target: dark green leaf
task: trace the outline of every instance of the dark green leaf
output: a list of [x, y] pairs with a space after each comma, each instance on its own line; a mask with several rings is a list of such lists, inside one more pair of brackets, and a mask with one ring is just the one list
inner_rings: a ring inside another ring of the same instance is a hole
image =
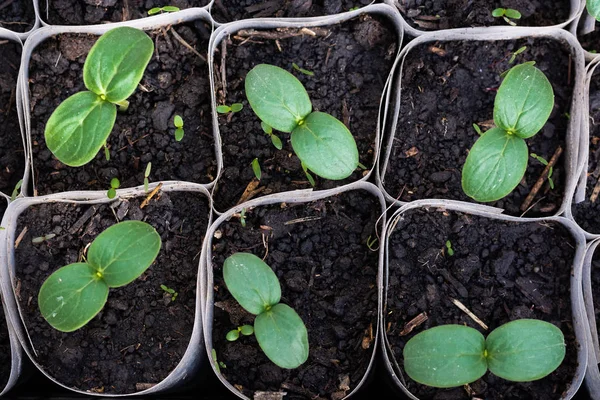
[[313, 112], [306, 117], [304, 123], [293, 130], [291, 137], [292, 146], [296, 154], [307, 167], [316, 174], [326, 179], [339, 180], [344, 179], [351, 175], [358, 165], [358, 150], [353, 136], [343, 123], [332, 116], [321, 112]]
[[291, 307], [281, 303], [275, 305], [269, 310], [257, 316], [254, 326], [255, 336], [261, 348], [267, 357], [274, 363], [282, 368], [291, 369], [296, 368], [302, 364], [307, 360], [309, 352], [308, 336], [306, 328], [302, 320], [299, 316]]
[[154, 44], [148, 35], [141, 30], [129, 27], [120, 27], [108, 31], [99, 38], [90, 51], [86, 59], [83, 72], [85, 85], [91, 91], [100, 96], [104, 96], [107, 101], [114, 103], [120, 102], [126, 99], [134, 92], [142, 78], [144, 71], [154, 52]]
[[117, 110], [115, 105], [102, 100], [92, 92], [85, 91], [74, 94], [61, 103], [50, 116], [45, 128], [45, 138], [47, 147], [60, 161], [69, 166], [75, 167], [83, 165], [92, 160], [105, 143], [115, 123]]
[[404, 364], [406, 373], [415, 381], [429, 386], [444, 388], [461, 386], [468, 383], [473, 382], [485, 374], [487, 370], [487, 364], [484, 356], [485, 340], [482, 334], [473, 328], [460, 325], [443, 325], [426, 330], [416, 335], [407, 342], [403, 351]]
[[305, 89], [301, 82], [290, 73], [281, 68], [271, 65], [259, 64], [248, 73], [245, 80], [246, 95], [251, 107], [259, 118], [268, 125], [282, 132], [292, 132], [296, 126], [308, 116], [312, 109], [312, 105]]
[[462, 171], [462, 186], [464, 193], [479, 202], [489, 202], [497, 200], [507, 195], [518, 185], [524, 174], [527, 166], [528, 156], [527, 146], [523, 139], [507, 133], [500, 128], [492, 128], [486, 132], [475, 142], [468, 155]]

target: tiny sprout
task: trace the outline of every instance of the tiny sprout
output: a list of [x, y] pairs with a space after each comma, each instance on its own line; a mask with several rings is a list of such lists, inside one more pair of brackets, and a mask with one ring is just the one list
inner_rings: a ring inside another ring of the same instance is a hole
[[182, 140], [184, 136], [184, 132], [183, 128], [184, 124], [182, 117], [178, 115], [175, 115], [174, 120], [174, 126], [176, 127], [175, 134], [175, 138], [178, 142]]
[[483, 133], [480, 127], [475, 123], [473, 123], [473, 127], [476, 132], [480, 137]]
[[265, 123], [266, 122], [261, 121], [261, 126], [264, 132], [269, 136], [270, 136], [272, 143], [278, 150], [282, 150], [282, 143], [279, 137], [272, 133], [272, 127]]
[[149, 178], [149, 177], [151, 170], [151, 162], [148, 162], [148, 163], [145, 170], [144, 177], [144, 188], [145, 192], [148, 192]]
[[511, 57], [508, 62], [511, 64], [515, 61], [517, 55], [518, 55], [524, 52], [527, 48], [526, 46], [522, 46], [514, 52], [512, 53]]
[[370, 234], [369, 237], [367, 239], [367, 247], [372, 251], [377, 251], [379, 246], [375, 247], [379, 239], [376, 237], [372, 237]]
[[227, 114], [231, 112], [235, 113], [241, 111], [243, 108], [243, 104], [239, 103], [234, 103], [230, 106], [226, 105], [221, 105], [216, 108], [217, 112], [221, 114]]
[[[545, 166], [549, 165], [548, 164], [548, 161], [544, 158], [540, 156], [535, 153], [531, 153], [530, 156], [538, 161]], [[552, 178], [553, 172], [553, 167], [550, 167], [548, 171], [548, 177], [547, 177], [550, 188], [550, 189], [554, 189], [555, 186]]]
[[52, 233], [44, 236], [38, 237], [33, 238], [32, 241], [33, 244], [39, 244], [43, 243], [43, 242], [53, 238], [57, 235]]
[[104, 149], [104, 153], [106, 161], [110, 161], [110, 151], [106, 142], [103, 147]]
[[241, 326], [236, 329], [232, 330], [227, 333], [226, 338], [229, 341], [236, 341], [239, 337], [240, 333], [245, 336], [249, 336], [253, 334], [254, 332], [254, 328], [250, 325], [245, 325]]
[[252, 169], [256, 178], [260, 181], [261, 179], [262, 174], [261, 169], [258, 158], [256, 158], [251, 162]]
[[359, 9], [361, 7], [357, 6], [356, 6], [351, 8], [350, 7], [349, 11], [355, 11]]
[[13, 190], [10, 199], [10, 201], [14, 201], [18, 195], [20, 190], [22, 186], [23, 181], [22, 179], [18, 181]]
[[292, 63], [293, 68], [298, 71], [306, 75], [310, 76], [314, 76], [314, 72], [310, 71], [306, 69], [300, 68], [296, 63]]
[[316, 184], [315, 180], [309, 172], [307, 166], [303, 163], [305, 162], [301, 162], [301, 166], [307, 178], [307, 179], [311, 185], [312, 186], [314, 187]]
[[509, 24], [513, 26], [516, 26], [516, 24], [513, 20], [513, 19], [517, 20], [521, 18], [521, 14], [518, 10], [507, 8], [497, 8], [492, 11], [492, 16], [497, 18], [501, 17]]
[[180, 11], [180, 8], [173, 6], [164, 6], [162, 7], [156, 7], [152, 8], [148, 11], [148, 15], [151, 16], [157, 14], [161, 12], [167, 12], [165, 13], [171, 12], [175, 12]]
[[215, 349], [213, 348], [211, 352], [211, 355], [214, 362], [215, 368], [218, 373], [221, 373], [220, 368], [226, 368], [226, 364], [221, 361], [218, 361], [217, 358], [217, 354]]
[[120, 182], [119, 179], [115, 177], [116, 178], [112, 178], [110, 184], [110, 190], [109, 188], [107, 192], [107, 196], [109, 199], [113, 199], [116, 195], [116, 188], [117, 190], [120, 186]]
[[243, 208], [240, 213], [239, 215], [240, 219], [241, 226], [245, 228], [246, 226], [246, 208]]
[[449, 256], [453, 256], [454, 255], [454, 251], [452, 247], [451, 241], [449, 240], [447, 240], [445, 244], [447, 251], [447, 253]]
[[177, 293], [174, 289], [168, 287], [165, 285], [161, 284], [160, 286], [163, 291], [171, 295], [171, 301], [175, 301], [178, 295], [178, 291]]

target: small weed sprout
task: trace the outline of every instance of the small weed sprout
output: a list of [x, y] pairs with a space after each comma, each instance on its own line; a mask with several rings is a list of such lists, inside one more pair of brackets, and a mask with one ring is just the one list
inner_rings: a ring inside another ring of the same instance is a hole
[[372, 237], [374, 236], [370, 235], [369, 236], [367, 239], [367, 247], [372, 251], [377, 251], [378, 249], [378, 245], [376, 248], [376, 244], [377, 244], [379, 240], [377, 237]]
[[300, 67], [295, 63], [292, 63], [292, 67], [296, 70], [308, 76], [314, 76], [314, 72], [308, 70]]
[[265, 122], [261, 121], [261, 127], [266, 134], [271, 138], [271, 141], [275, 148], [279, 150], [281, 150], [283, 146], [281, 141], [279, 137], [272, 132], [272, 127], [265, 123]]
[[314, 179], [310, 173], [309, 174], [308, 168], [304, 162], [301, 162], [301, 166], [305, 174], [307, 179], [311, 185], [311, 186], [315, 187], [316, 183]]
[[477, 330], [463, 325], [444, 325], [425, 330], [411, 338], [404, 347], [403, 354], [405, 371], [411, 379], [425, 385], [441, 388], [458, 387], [479, 380], [488, 370], [498, 377], [511, 381], [524, 382], [541, 379], [559, 367], [565, 357], [566, 347], [563, 333], [554, 325], [544, 321], [533, 319], [519, 319], [504, 324], [492, 331], [486, 338]]
[[70, 332], [78, 329], [85, 325], [101, 311], [107, 300], [109, 289], [123, 286], [137, 279], [154, 261], [161, 247], [161, 238], [154, 228], [145, 222], [137, 221], [124, 221], [116, 224], [106, 229], [96, 237], [89, 247], [86, 261], [70, 264], [55, 271], [43, 282], [38, 295], [38, 303], [42, 315], [53, 328], [63, 332]]
[[236, 329], [232, 330], [227, 333], [226, 338], [229, 341], [236, 341], [239, 337], [240, 333], [245, 336], [249, 336], [253, 334], [254, 330], [253, 326], [249, 325], [245, 325], [241, 326]]
[[518, 10], [507, 8], [497, 8], [492, 11], [492, 16], [498, 18], [502, 17], [509, 25], [514, 26], [518, 25], [512, 20], [519, 20], [522, 15]]
[[104, 153], [106, 161], [110, 161], [110, 151], [107, 143], [106, 143], [103, 145]]
[[144, 189], [146, 193], [148, 192], [149, 180], [149, 176], [151, 172], [151, 162], [148, 162], [148, 163], [145, 169], [144, 175], [144, 179], [143, 183], [144, 185]]
[[181, 141], [183, 139], [184, 135], [184, 131], [183, 126], [184, 126], [184, 122], [181, 116], [175, 114], [174, 119], [174, 126], [176, 127], [175, 134], [175, 138], [177, 142]]
[[512, 54], [508, 62], [510, 64], [514, 63], [515, 61], [517, 56], [525, 51], [526, 51], [527, 47], [526, 46], [522, 46], [514, 52]]
[[160, 13], [165, 12], [165, 13], [181, 11], [178, 7], [174, 6], [164, 6], [162, 7], [156, 7], [152, 8], [148, 11], [148, 15], [151, 16]]
[[17, 197], [19, 195], [23, 182], [23, 178], [16, 183], [16, 184], [12, 192], [10, 199], [10, 201], [14, 201]]
[[216, 109], [218, 113], [222, 114], [235, 113], [240, 111], [244, 108], [242, 103], [234, 103], [230, 106], [226, 105], [218, 105]]
[[173, 289], [168, 287], [165, 285], [161, 284], [160, 287], [163, 291], [170, 295], [171, 295], [171, 301], [175, 301], [178, 295], [178, 292]]
[[115, 177], [111, 179], [110, 184], [111, 187], [110, 187], [107, 192], [107, 196], [110, 200], [111, 199], [115, 198], [116, 194], [116, 188], [117, 190], [120, 186], [120, 182], [118, 178]]
[[36, 237], [32, 239], [32, 244], [40, 244], [55, 237], [57, 235], [52, 233], [40, 237]]
[[221, 373], [220, 369], [222, 368], [225, 369], [226, 367], [226, 366], [222, 361], [218, 361], [217, 358], [217, 354], [215, 349], [214, 348], [211, 350], [211, 354], [214, 364], [215, 368], [218, 373]]
[[[552, 178], [553, 172], [553, 167], [550, 167], [548, 171], [548, 177], [547, 177], [550, 189], [554, 189], [555, 186]], [[535, 153], [531, 153], [530, 156], [538, 161], [545, 166], [549, 165], [548, 164], [548, 161], [544, 158], [540, 156]]]
[[449, 240], [447, 240], [445, 244], [446, 249], [447, 253], [449, 256], [453, 256], [454, 255], [454, 251], [452, 247], [451, 241]]
[[475, 123], [473, 123], [473, 127], [476, 132], [480, 137], [483, 133], [480, 127]]
[[309, 353], [308, 334], [305, 326], [299, 315], [289, 306], [280, 302], [281, 298], [281, 288], [277, 277], [271, 268], [257, 256], [249, 253], [235, 253], [226, 259], [223, 266], [223, 277], [228, 290], [232, 295], [245, 310], [256, 316], [253, 329], [257, 342], [267, 357], [280, 368], [295, 369], [306, 361]]
[[251, 165], [253, 172], [257, 180], [261, 180], [262, 173], [258, 158], [256, 158], [252, 161]]
[[243, 208], [240, 213], [239, 216], [241, 225], [245, 228], [246, 226], [246, 208]]

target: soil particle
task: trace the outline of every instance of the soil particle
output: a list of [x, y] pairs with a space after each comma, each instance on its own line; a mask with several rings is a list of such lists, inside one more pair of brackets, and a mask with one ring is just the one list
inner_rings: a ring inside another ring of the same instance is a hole
[[33, 0], [9, 0], [0, 2], [0, 27], [17, 32], [27, 32], [31, 30], [35, 23], [35, 14]]
[[[37, 354], [37, 362], [62, 384], [82, 390], [101, 390], [105, 393], [134, 393], [137, 383], [158, 383], [167, 376], [180, 361], [190, 340], [194, 319], [198, 257], [210, 211], [206, 197], [197, 193], [171, 192], [162, 194], [141, 211], [139, 206], [144, 197], [91, 206], [60, 203], [37, 205], [29, 208], [19, 217], [17, 231], [29, 228], [16, 250], [16, 279], [21, 285], [19, 301], [24, 321]], [[103, 310], [83, 328], [70, 333], [57, 332], [42, 318], [38, 308], [37, 294], [43, 281], [59, 267], [78, 261], [84, 248], [101, 232], [115, 223], [114, 208], [126, 206], [129, 212], [125, 219], [145, 220], [161, 234], [162, 246], [157, 259], [142, 276], [130, 284], [110, 291], [107, 303]], [[177, 291], [179, 295], [175, 301], [163, 302], [168, 295], [159, 286], [164, 285]], [[57, 236], [40, 244], [32, 244], [32, 238], [43, 236], [53, 231]], [[77, 228], [77, 222], [82, 218], [86, 221]], [[42, 270], [39, 265], [51, 266]], [[87, 210], [94, 211], [86, 216]]]
[[[474, 122], [484, 131], [492, 126], [494, 100], [501, 81], [500, 74], [518, 63], [534, 60], [536, 67], [544, 72], [553, 86], [555, 97], [555, 105], [548, 121], [538, 134], [527, 140], [529, 151], [549, 160], [560, 145], [565, 150], [565, 138], [568, 124], [574, 75], [569, 75], [569, 52], [559, 41], [545, 39], [528, 39], [526, 40], [486, 42], [433, 42], [417, 46], [407, 54], [402, 73], [402, 88], [400, 110], [389, 160], [384, 177], [384, 187], [388, 194], [403, 201], [409, 201], [426, 198], [443, 198], [474, 202], [462, 192], [461, 173], [468, 151], [479, 137], [473, 127]], [[551, 190], [547, 180], [524, 216], [550, 215], [557, 212], [561, 205], [565, 181], [564, 154], [554, 168], [552, 178], [556, 187]], [[505, 209], [506, 213], [519, 216], [524, 214], [520, 208], [545, 166], [530, 156], [524, 179], [506, 198], [488, 204]], [[523, 46], [528, 48], [517, 57], [515, 64], [509, 64], [511, 53]]]
[[[266, 256], [265, 262], [271, 266], [279, 278], [282, 289], [282, 302], [294, 308], [307, 326], [310, 350], [308, 361], [295, 370], [282, 369], [270, 362], [260, 350], [254, 336], [244, 337], [233, 343], [224, 340], [228, 331], [235, 328], [237, 323], [252, 323], [254, 317], [248, 314], [243, 320], [234, 322], [223, 308], [214, 307], [213, 345], [220, 359], [227, 367], [220, 370], [224, 377], [251, 398], [256, 390], [287, 391], [289, 399], [332, 398], [343, 376], [349, 376], [349, 386], [354, 389], [365, 373], [373, 351], [373, 343], [366, 347], [361, 345], [370, 328], [375, 329], [377, 314], [377, 281], [378, 257], [377, 252], [370, 251], [366, 243], [369, 236], [374, 234], [375, 223], [382, 210], [377, 199], [363, 191], [354, 191], [311, 203], [263, 206], [248, 210], [245, 229], [235, 217], [221, 226], [222, 238], [213, 241], [213, 258], [215, 301], [226, 301], [232, 298], [223, 282], [221, 269], [225, 258], [238, 251], [252, 252], [260, 257]], [[310, 253], [303, 253], [302, 245], [309, 238], [314, 245]], [[268, 252], [262, 244], [268, 243]]]
[[[142, 185], [146, 164], [152, 163], [150, 181], [180, 180], [198, 183], [208, 183], [216, 178], [216, 163], [210, 110], [208, 68], [205, 62], [175, 39], [169, 30], [173, 29], [200, 53], [206, 55], [210, 26], [199, 20], [195, 22], [149, 33], [155, 44], [155, 52], [137, 89], [129, 99], [130, 105], [126, 112], [119, 112], [108, 142], [110, 161], [106, 160], [104, 151], [100, 151], [90, 163], [78, 168], [70, 168], [55, 159], [45, 145], [44, 132], [46, 122], [58, 105], [69, 96], [85, 89], [82, 72], [85, 56], [98, 37], [78, 34], [61, 34], [45, 41], [34, 51], [29, 69], [30, 78], [31, 134], [33, 146], [33, 163], [39, 195], [63, 191], [109, 189], [112, 177], [120, 178], [122, 188]], [[175, 115], [183, 116], [185, 135], [180, 142], [175, 141], [173, 119]]]
[[[232, 114], [219, 116], [219, 128], [223, 147], [224, 169], [214, 193], [216, 210], [224, 211], [237, 203], [254, 177], [251, 162], [258, 157], [262, 171], [261, 184], [253, 189], [262, 195], [296, 189], [307, 189], [311, 187], [298, 158], [294, 155], [288, 133], [274, 132], [283, 141], [283, 150], [277, 150], [263, 131], [258, 118], [247, 103], [244, 88], [244, 80], [248, 71], [258, 64], [263, 63], [276, 65], [293, 73], [305, 86], [313, 105], [313, 110], [329, 113], [346, 124], [352, 133], [358, 146], [360, 162], [368, 168], [372, 167], [380, 99], [398, 46], [395, 29], [384, 18], [364, 15], [341, 24], [314, 29], [320, 34], [313, 36], [290, 30], [266, 30], [260, 32], [275, 35], [293, 35], [285, 39], [244, 38], [232, 34], [233, 42], [227, 42], [226, 59], [226, 92], [224, 91], [220, 71], [222, 46], [217, 46], [220, 52], [215, 55], [217, 102], [221, 104], [244, 103], [242, 111]], [[358, 169], [348, 178], [341, 181], [324, 180], [312, 174], [316, 181], [316, 189], [326, 189], [358, 180], [364, 175], [364, 170]], [[314, 76], [305, 75], [292, 68], [293, 62], [312, 72]]]
[[[575, 337], [571, 313], [570, 282], [575, 242], [566, 228], [554, 222], [525, 223], [503, 222], [456, 212], [418, 209], [405, 212], [389, 240], [390, 255], [389, 284], [384, 313], [387, 338], [397, 360], [402, 365], [402, 349], [410, 338], [426, 329], [445, 324], [463, 324], [477, 329], [485, 335], [504, 323], [520, 318], [534, 318], [553, 323], [563, 331], [567, 345], [567, 355], [560, 367], [547, 377], [534, 382], [516, 383], [500, 379], [489, 373], [470, 385], [480, 399], [556, 399], [568, 389], [577, 366], [577, 350], [579, 346]], [[420, 399], [471, 399], [464, 388], [437, 389], [418, 384], [406, 376], [408, 390]], [[399, 335], [406, 323], [425, 311], [429, 318], [409, 334]], [[452, 303], [450, 299], [458, 299], [490, 328], [486, 331]], [[477, 270], [465, 276], [465, 259], [475, 263], [474, 256], [478, 257]], [[544, 236], [544, 243], [535, 243], [530, 238], [532, 234]], [[447, 253], [445, 244], [448, 240], [452, 243], [453, 255]], [[402, 248], [403, 257], [397, 256], [396, 248]], [[432, 249], [436, 249], [437, 255], [432, 257]]]

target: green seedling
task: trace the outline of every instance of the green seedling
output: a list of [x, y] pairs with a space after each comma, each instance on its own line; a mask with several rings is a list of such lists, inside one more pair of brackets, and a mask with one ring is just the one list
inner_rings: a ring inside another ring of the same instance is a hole
[[126, 110], [129, 104], [127, 99], [136, 90], [155, 48], [153, 42], [147, 34], [138, 29], [127, 27], [120, 27], [108, 31], [99, 38], [89, 52], [83, 68], [83, 81], [88, 90], [74, 94], [61, 103], [51, 115], [45, 127], [45, 138], [47, 146], [57, 159], [71, 167], [81, 166], [89, 163], [106, 143], [115, 123], [118, 105], [120, 110]]
[[270, 137], [273, 145], [279, 150], [281, 150], [283, 146], [281, 141], [279, 137], [272, 132], [272, 127], [265, 123], [265, 122], [261, 121], [261, 127], [266, 134]]
[[243, 104], [239, 103], [234, 103], [230, 106], [226, 105], [218, 105], [216, 109], [218, 113], [223, 114], [227, 114], [231, 112], [234, 113], [241, 111], [243, 108]]
[[50, 275], [42, 285], [38, 295], [38, 303], [42, 315], [51, 326], [59, 331], [70, 332], [79, 329], [96, 316], [104, 306], [107, 300], [109, 289], [126, 285], [140, 276], [154, 261], [161, 247], [161, 238], [153, 227], [142, 221], [125, 221], [112, 226], [98, 235], [90, 245], [85, 262], [78, 262], [62, 267]]
[[512, 20], [519, 20], [522, 15], [518, 10], [507, 8], [497, 8], [492, 11], [492, 16], [498, 18], [502, 17], [505, 21], [512, 26], [518, 25]]
[[300, 67], [295, 63], [292, 63], [292, 67], [296, 70], [302, 73], [303, 74], [310, 76], [314, 76], [314, 72], [308, 70]]
[[451, 244], [450, 240], [447, 240], [445, 244], [447, 253], [449, 256], [453, 256], [454, 255], [454, 251]]
[[476, 132], [480, 137], [483, 133], [480, 127], [475, 123], [473, 123], [473, 127]]
[[360, 9], [360, 7], [358, 6], [356, 6], [351, 8], [350, 7], [349, 11], [354, 11]]
[[183, 128], [184, 124], [182, 117], [178, 115], [174, 115], [174, 126], [176, 127], [175, 134], [175, 138], [178, 142], [182, 140], [184, 136], [184, 132]]
[[258, 158], [256, 158], [251, 162], [252, 169], [256, 178], [260, 181], [261, 179], [262, 174], [261, 169]]
[[[548, 161], [544, 158], [534, 153], [531, 153], [530, 156], [538, 161], [545, 166], [549, 165], [548, 164]], [[553, 172], [553, 167], [550, 167], [548, 171], [548, 177], [547, 177], [550, 188], [550, 189], [554, 189], [554, 182], [552, 178]]]
[[12, 192], [10, 199], [10, 201], [14, 201], [17, 197], [19, 193], [22, 186], [23, 181], [21, 178], [16, 184]]
[[120, 186], [120, 182], [119, 179], [115, 177], [116, 178], [112, 178], [110, 184], [111, 187], [109, 188], [107, 192], [107, 196], [109, 199], [113, 199], [116, 195], [116, 188], [117, 190]]
[[223, 275], [227, 288], [240, 305], [247, 311], [256, 316], [254, 323], [254, 334], [259, 345], [267, 357], [280, 368], [295, 369], [307, 360], [309, 352], [308, 336], [306, 328], [300, 316], [290, 307], [280, 302], [281, 298], [281, 288], [277, 277], [271, 268], [257, 256], [249, 253], [235, 253], [225, 260], [223, 268]]
[[475, 381], [483, 376], [488, 370], [498, 377], [511, 381], [524, 382], [541, 379], [555, 370], [562, 362], [565, 356], [566, 348], [563, 334], [559, 328], [547, 322], [533, 319], [520, 319], [505, 324], [492, 331], [486, 339], [478, 330], [462, 325], [443, 325], [426, 330], [416, 335], [407, 342], [403, 350], [405, 372], [415, 381], [429, 386], [443, 388], [458, 387]]
[[232, 330], [227, 333], [226, 338], [229, 341], [236, 341], [239, 337], [240, 333], [245, 336], [249, 336], [253, 334], [254, 332], [254, 328], [250, 325], [245, 325], [241, 326], [236, 329]]
[[489, 202], [498, 200], [506, 196], [519, 184], [525, 173], [528, 161], [528, 149], [525, 140], [535, 135], [544, 125], [549, 117], [554, 105], [554, 95], [552, 86], [542, 71], [530, 64], [520, 64], [511, 68], [498, 89], [494, 104], [493, 119], [496, 126], [479, 137], [469, 152], [462, 171], [462, 186], [464, 193], [478, 202]]
[[372, 251], [377, 251], [379, 247], [377, 245], [377, 247], [375, 246], [378, 242], [379, 239], [376, 237], [372, 237], [372, 235], [369, 235], [368, 239], [367, 237], [367, 247]]
[[586, 3], [586, 8], [588, 13], [598, 21], [600, 21], [600, 0], [587, 0]]
[[211, 355], [216, 369], [218, 373], [221, 373], [221, 368], [225, 369], [226, 367], [225, 363], [222, 362], [217, 360], [217, 354], [215, 349], [213, 348], [211, 351]]
[[240, 222], [243, 228], [244, 227], [245, 229], [246, 225], [246, 208], [243, 208], [240, 213], [239, 218], [240, 216]]
[[304, 86], [296, 77], [284, 69], [271, 65], [259, 64], [248, 73], [245, 80], [245, 91], [250, 105], [260, 120], [272, 128], [282, 132], [291, 133], [291, 141], [294, 151], [305, 166], [316, 174], [326, 179], [339, 180], [344, 179], [351, 175], [358, 165], [358, 151], [354, 138], [346, 126], [336, 118], [326, 113], [312, 111], [312, 104]]
[[316, 183], [314, 179], [310, 173], [309, 174], [308, 168], [304, 162], [301, 162], [301, 166], [304, 172], [307, 179], [311, 185], [311, 186], [315, 187]]
[[160, 286], [163, 291], [171, 295], [171, 301], [175, 301], [178, 295], [178, 291], [177, 293], [174, 289], [168, 287], [165, 285], [161, 284]]
[[527, 47], [526, 46], [522, 46], [514, 52], [512, 54], [508, 62], [511, 64], [515, 61], [517, 56], [525, 51], [526, 51]]
[[105, 157], [106, 161], [110, 161], [110, 151], [108, 146], [106, 142], [103, 146]]
[[151, 162], [148, 162], [148, 163], [145, 169], [144, 176], [144, 182], [143, 180], [144, 188], [145, 192], [148, 192], [149, 181], [149, 177], [151, 170]]
[[36, 237], [32, 239], [32, 244], [40, 244], [55, 237], [57, 235], [52, 233], [40, 237]]
[[166, 12], [164, 13], [175, 12], [180, 11], [180, 8], [173, 6], [164, 6], [162, 7], [156, 7], [152, 8], [148, 11], [148, 15], [151, 16], [159, 13]]

